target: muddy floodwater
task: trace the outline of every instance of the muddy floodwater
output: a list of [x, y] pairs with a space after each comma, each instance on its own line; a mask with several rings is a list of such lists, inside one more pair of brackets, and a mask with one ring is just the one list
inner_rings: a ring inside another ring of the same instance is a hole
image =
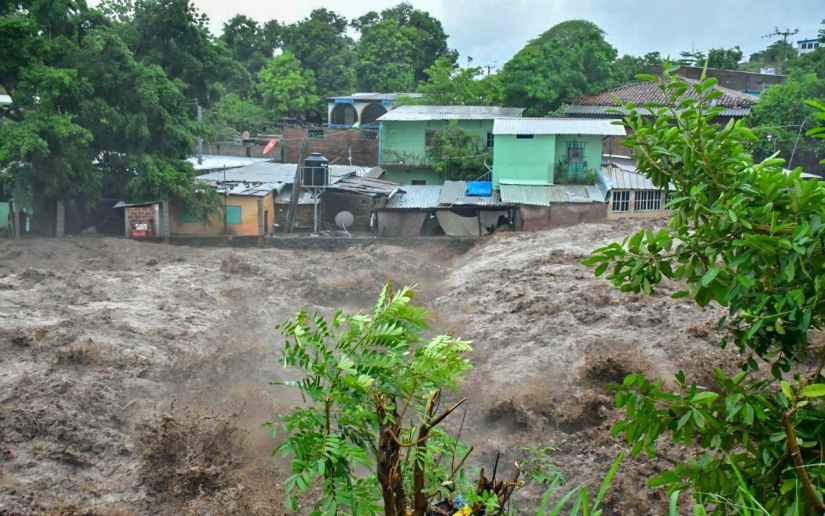
[[[615, 414], [608, 385], [634, 370], [669, 378], [680, 369], [699, 382], [710, 382], [713, 367], [734, 368], [735, 360], [716, 347], [718, 309], [699, 310], [688, 301], [669, 298], [676, 285], [664, 285], [653, 298], [622, 294], [578, 262], [595, 247], [625, 237], [638, 223], [591, 224], [537, 233], [511, 233], [492, 236], [465, 250], [448, 245], [400, 246], [376, 243], [336, 251], [186, 247], [99, 237], [2, 241], [0, 249], [0, 514], [283, 514], [283, 482], [289, 474], [289, 463], [270, 455], [275, 442], [261, 425], [301, 402], [294, 391], [270, 383], [291, 377], [279, 364], [281, 342], [274, 327], [303, 306], [330, 314], [336, 307], [354, 311], [368, 309], [385, 281], [417, 285], [418, 300], [434, 312], [433, 331], [452, 333], [474, 342], [473, 367], [457, 396], [468, 396], [462, 437], [476, 449], [472, 465], [487, 465], [498, 451], [507, 463], [522, 459], [530, 448], [547, 447], [570, 484], [597, 483], [623, 445], [608, 435]], [[627, 460], [608, 499], [606, 514], [659, 514], [664, 495], [645, 490], [644, 480], [683, 452], [673, 448], [656, 461]], [[541, 494], [541, 486], [527, 485], [517, 499], [528, 509]]]

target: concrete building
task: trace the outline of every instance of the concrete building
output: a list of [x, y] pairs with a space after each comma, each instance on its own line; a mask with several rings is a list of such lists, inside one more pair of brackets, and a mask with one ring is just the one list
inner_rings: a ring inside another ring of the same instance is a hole
[[378, 128], [377, 119], [394, 108], [394, 103], [400, 98], [421, 98], [423, 94], [413, 93], [354, 93], [350, 96], [328, 97], [328, 128], [348, 128], [352, 127], [373, 128]]
[[805, 54], [810, 53], [822, 47], [823, 43], [817, 38], [810, 39], [805, 39], [797, 41], [797, 51], [801, 54]]
[[476, 138], [480, 149], [493, 147], [493, 121], [499, 117], [521, 117], [523, 108], [508, 108], [493, 106], [447, 106], [409, 105], [400, 107], [380, 117], [379, 144], [379, 166], [385, 170], [384, 178], [403, 184], [423, 185], [442, 184], [443, 178], [428, 165], [427, 151], [436, 132], [447, 128], [449, 124], [453, 123]]
[[609, 136], [625, 136], [625, 128], [608, 120], [597, 120], [554, 118], [500, 118], [495, 120], [493, 134], [495, 139], [492, 176], [494, 187], [498, 187], [502, 184], [519, 185], [588, 184], [595, 184], [596, 173], [601, 166], [603, 139]]

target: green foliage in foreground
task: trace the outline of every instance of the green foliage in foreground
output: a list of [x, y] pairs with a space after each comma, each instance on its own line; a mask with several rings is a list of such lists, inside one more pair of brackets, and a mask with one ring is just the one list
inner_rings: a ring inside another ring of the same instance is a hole
[[[756, 137], [741, 120], [722, 127], [715, 123], [721, 109], [712, 106], [717, 96], [712, 78], [697, 85], [698, 99], [683, 99], [689, 84], [667, 74], [659, 84], [677, 109], [655, 108], [652, 121], [633, 108], [625, 121], [632, 134], [626, 143], [634, 148], [640, 169], [659, 187], [676, 186], [668, 226], [658, 231], [643, 230], [623, 241], [600, 248], [586, 261], [623, 291], [650, 293], [666, 277], [688, 285], [673, 297], [689, 297], [701, 307], [714, 302], [728, 309], [728, 316], [719, 323], [727, 335], [721, 346], [733, 342], [741, 353], [742, 372], [732, 377], [717, 370], [715, 386], [709, 388], [692, 385], [680, 372], [674, 390], [636, 374], [627, 377], [615, 396], [617, 404], [626, 414], [613, 430], [626, 438], [634, 454], [654, 455], [661, 436], [694, 448], [693, 458], [651, 479], [651, 486], [663, 486], [672, 492], [690, 489], [701, 513], [741, 514], [743, 504], [774, 514], [821, 514], [825, 509], [821, 498], [825, 487], [825, 380], [822, 376], [825, 350], [809, 344], [808, 331], [825, 326], [825, 188], [819, 181], [803, 182], [798, 172], [783, 174], [783, 161], [774, 157], [755, 163], [748, 149]], [[760, 370], [760, 363], [768, 364], [770, 376]]]
[[421, 335], [427, 325], [427, 311], [413, 304], [413, 292], [408, 287], [395, 292], [387, 284], [370, 315], [354, 315], [337, 312], [330, 320], [303, 311], [279, 328], [286, 338], [283, 357], [285, 366], [298, 368], [302, 373], [300, 380], [291, 384], [298, 388], [309, 404], [283, 417], [281, 423], [288, 436], [277, 450], [292, 457], [292, 475], [287, 482], [288, 505], [295, 509], [298, 495], [317, 485], [320, 490], [313, 514], [377, 514], [382, 512], [386, 514], [403, 515], [409, 507], [438, 496], [456, 479], [457, 465], [467, 452], [459, 442], [436, 426], [452, 409], [435, 416], [441, 389], [452, 389], [470, 365], [464, 355], [472, 349], [467, 342], [444, 335], [428, 339]]

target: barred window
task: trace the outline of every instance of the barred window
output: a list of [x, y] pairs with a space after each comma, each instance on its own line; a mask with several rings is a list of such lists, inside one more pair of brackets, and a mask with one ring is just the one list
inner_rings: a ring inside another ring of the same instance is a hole
[[628, 211], [629, 207], [630, 191], [612, 191], [612, 211], [622, 211], [620, 212]]
[[661, 192], [653, 190], [647, 190], [643, 191], [635, 191], [634, 211], [653, 211], [661, 209]]

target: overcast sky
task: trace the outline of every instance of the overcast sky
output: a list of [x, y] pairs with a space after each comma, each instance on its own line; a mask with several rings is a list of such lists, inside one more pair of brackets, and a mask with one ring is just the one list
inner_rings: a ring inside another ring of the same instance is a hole
[[[821, 20], [825, 18], [825, 0], [471, 0], [411, 0], [412, 5], [428, 11], [442, 21], [449, 36], [449, 45], [461, 53], [463, 66], [467, 56], [472, 56], [475, 65], [502, 65], [527, 42], [559, 22], [571, 19], [586, 19], [594, 22], [606, 32], [608, 41], [621, 53], [639, 55], [656, 50], [675, 57], [682, 50], [740, 46], [746, 55], [764, 48], [771, 40], [761, 37], [774, 31], [775, 26], [801, 30], [793, 39], [815, 36]], [[315, 8], [325, 7], [352, 19], [370, 10], [379, 10], [396, 4], [401, 0], [195, 0], [196, 4], [210, 16], [214, 33], [219, 33], [223, 22], [238, 12], [261, 21], [276, 19], [285, 22], [292, 22], [306, 16]]]

